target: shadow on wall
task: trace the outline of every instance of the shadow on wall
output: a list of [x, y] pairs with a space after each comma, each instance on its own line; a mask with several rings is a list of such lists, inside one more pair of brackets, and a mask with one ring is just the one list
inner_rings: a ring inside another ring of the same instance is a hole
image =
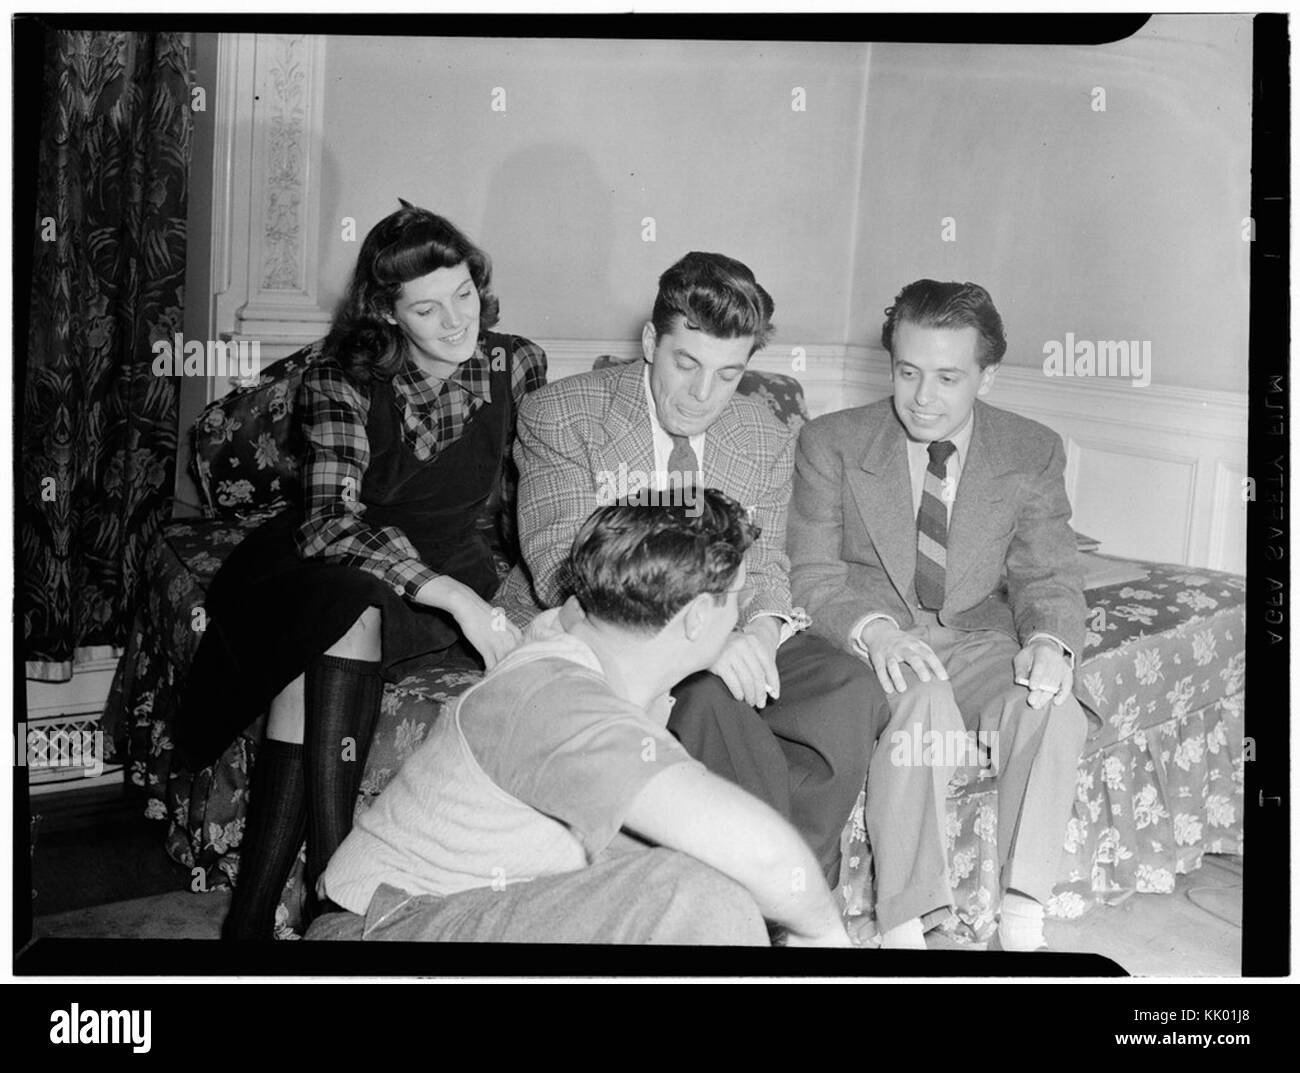
[[614, 185], [601, 176], [585, 149], [569, 141], [536, 144], [508, 156], [492, 175], [488, 186], [481, 243], [493, 256], [495, 286], [503, 302], [502, 328], [533, 338], [562, 337], [600, 338], [620, 329], [625, 319], [638, 334], [641, 324], [614, 308], [615, 300], [610, 284], [614, 225], [613, 214]]

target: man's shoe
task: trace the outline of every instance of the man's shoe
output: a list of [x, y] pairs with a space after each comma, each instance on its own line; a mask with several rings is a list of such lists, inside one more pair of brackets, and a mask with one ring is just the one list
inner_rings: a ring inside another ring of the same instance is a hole
[[[989, 941], [986, 948], [988, 951], [1009, 952], [1021, 952], [1019, 951], [1008, 951], [1002, 946], [1001, 941], [1000, 934], [995, 931], [994, 935]], [[1030, 951], [1023, 951], [1029, 953], [1052, 952], [1049, 946], [1045, 941], [1041, 944]]]

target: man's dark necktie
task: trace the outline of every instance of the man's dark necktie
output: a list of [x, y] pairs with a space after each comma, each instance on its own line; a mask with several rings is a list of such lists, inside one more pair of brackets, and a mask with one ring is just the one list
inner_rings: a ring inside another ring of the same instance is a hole
[[672, 449], [667, 463], [668, 481], [670, 485], [675, 484], [684, 487], [689, 484], [695, 484], [698, 480], [699, 462], [687, 436], [673, 434], [669, 434], [672, 444]]
[[917, 521], [918, 537], [915, 582], [917, 597], [922, 608], [939, 611], [943, 604], [945, 591], [946, 554], [948, 523], [948, 501], [952, 495], [945, 496], [945, 484], [948, 460], [956, 449], [951, 441], [939, 441], [928, 444], [929, 463], [926, 470]]

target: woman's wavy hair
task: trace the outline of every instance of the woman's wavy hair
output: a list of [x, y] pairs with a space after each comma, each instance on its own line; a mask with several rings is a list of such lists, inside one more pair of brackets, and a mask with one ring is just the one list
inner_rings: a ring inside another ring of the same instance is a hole
[[491, 259], [447, 219], [399, 198], [402, 207], [377, 223], [365, 237], [346, 293], [338, 305], [324, 348], [325, 355], [336, 360], [353, 382], [367, 386], [372, 379], [390, 380], [403, 366], [409, 346], [401, 328], [383, 318], [391, 314], [402, 285], [437, 270], [466, 263], [480, 298], [480, 329], [491, 329], [499, 320], [499, 302], [491, 289]]

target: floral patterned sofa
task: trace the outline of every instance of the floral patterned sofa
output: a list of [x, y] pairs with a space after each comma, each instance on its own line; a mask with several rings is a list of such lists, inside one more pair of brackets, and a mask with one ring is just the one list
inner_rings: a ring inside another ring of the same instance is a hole
[[[1075, 692], [1099, 721], [1080, 761], [1074, 811], [1067, 828], [1061, 874], [1047, 910], [1052, 917], [1075, 918], [1096, 905], [1117, 903], [1136, 893], [1171, 893], [1176, 875], [1199, 869], [1204, 853], [1243, 853], [1244, 773], [1244, 579], [1236, 575], [1151, 563], [1131, 563], [1141, 579], [1088, 587], [1089, 625]], [[950, 870], [958, 911], [940, 926], [961, 944], [987, 940], [995, 929], [998, 904], [995, 789], [982, 772], [959, 771], [952, 782], [947, 816]], [[871, 854], [864, 830], [861, 796], [843, 836], [845, 859], [841, 892], [850, 933], [861, 942], [874, 936]], [[1123, 561], [1085, 555], [1100, 566]]]
[[[214, 890], [236, 882], [250, 777], [265, 723], [259, 718], [214, 764], [197, 772], [185, 770], [172, 747], [171, 723], [186, 673], [202, 636], [204, 592], [226, 556], [252, 529], [296, 499], [301, 491], [300, 472], [304, 446], [293, 412], [304, 368], [321, 355], [320, 340], [268, 366], [254, 383], [239, 387], [203, 410], [192, 429], [193, 474], [201, 495], [204, 517], [169, 522], [151, 547], [126, 652], [120, 661], [104, 715], [105, 737], [113, 757], [125, 764], [130, 783], [143, 795], [145, 814], [166, 824], [164, 847], [170, 857], [191, 869], [191, 888], [198, 893]], [[363, 777], [357, 808], [367, 807], [425, 735], [443, 707], [479, 678], [478, 669], [464, 663], [429, 667], [387, 687]], [[763, 399], [783, 422], [795, 430], [808, 418], [801, 386], [793, 377], [748, 371], [737, 390]], [[479, 523], [491, 531], [502, 578], [514, 561], [508, 505], [512, 498], [508, 481], [506, 490]], [[302, 856], [287, 884], [277, 922], [277, 935], [293, 939], [302, 914]]]
[[[1066, 856], [1049, 913], [1068, 917], [1139, 892], [1170, 892], [1175, 875], [1197, 869], [1204, 853], [1242, 853], [1243, 776], [1244, 580], [1231, 575], [1156, 564], [1137, 564], [1140, 579], [1089, 588], [1089, 633], [1078, 673], [1081, 699], [1101, 720], [1079, 766], [1078, 799], [1066, 835]], [[256, 722], [212, 766], [193, 773], [178, 765], [169, 731], [179, 691], [201, 635], [203, 593], [225, 556], [251, 529], [298, 495], [302, 449], [292, 414], [302, 371], [321, 351], [315, 343], [267, 368], [256, 383], [238, 389], [204, 409], [193, 429], [195, 473], [206, 516], [169, 523], [153, 545], [127, 650], [118, 667], [104, 719], [106, 738], [143, 797], [146, 814], [166, 824], [165, 852], [190, 869], [195, 892], [215, 890], [236, 880], [249, 781], [263, 726]], [[958, 912], [943, 925], [958, 941], [983, 941], [993, 929], [997, 909], [995, 797], [991, 781], [967, 771], [954, 778], [948, 813], [950, 860]], [[442, 710], [480, 676], [472, 666], [433, 666], [387, 687], [356, 807], [367, 807], [426, 734]], [[845, 854], [840, 891], [850, 932], [861, 942], [874, 936], [871, 856], [859, 801], [842, 834]], [[747, 372], [738, 390], [762, 398], [787, 425], [796, 430], [807, 418], [801, 387], [794, 378]], [[295, 939], [303, 900], [301, 859], [285, 889], [276, 933]], [[502, 575], [512, 559], [495, 512], [482, 521], [495, 533]]]

